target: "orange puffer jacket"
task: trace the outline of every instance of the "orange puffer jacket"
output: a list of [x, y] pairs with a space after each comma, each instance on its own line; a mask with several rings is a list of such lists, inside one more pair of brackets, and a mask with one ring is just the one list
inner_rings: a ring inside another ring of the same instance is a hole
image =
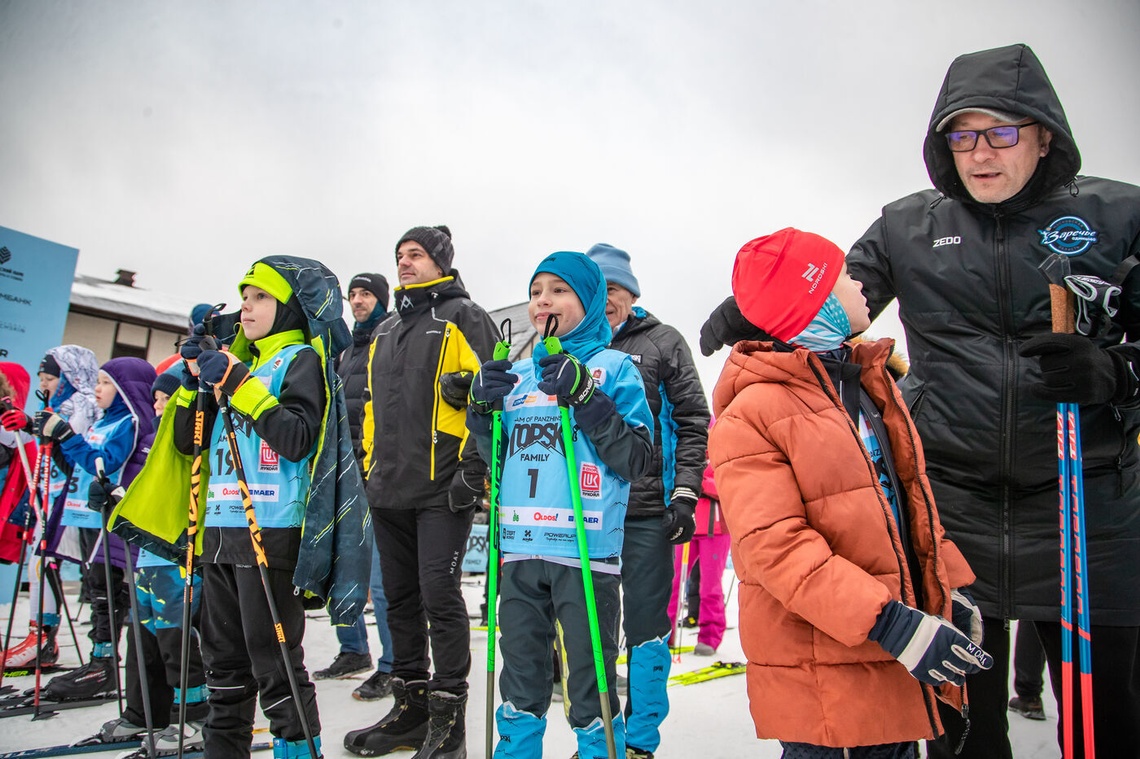
[[[741, 583], [739, 630], [748, 665], [748, 694], [757, 736], [831, 747], [851, 747], [934, 738], [943, 732], [935, 704], [935, 696], [960, 706], [962, 690], [945, 684], [939, 692], [921, 683], [867, 635], [884, 605], [892, 598], [914, 607], [916, 595], [892, 509], [879, 485], [876, 470], [820, 359], [808, 351], [774, 352], [770, 343], [740, 342], [730, 355], [712, 396], [717, 422], [711, 430], [709, 450], [725, 518], [731, 534], [734, 566]], [[951, 618], [951, 589], [971, 584], [975, 578], [958, 549], [945, 538], [925, 472], [923, 450], [898, 390], [884, 368], [894, 344], [891, 339], [856, 344], [850, 360], [861, 365], [861, 382], [882, 412], [897, 472], [906, 493], [909, 534], [920, 566], [924, 611]]]

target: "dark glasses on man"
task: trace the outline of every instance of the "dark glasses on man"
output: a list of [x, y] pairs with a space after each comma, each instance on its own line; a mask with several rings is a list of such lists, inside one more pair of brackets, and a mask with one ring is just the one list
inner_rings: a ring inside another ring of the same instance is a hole
[[961, 130], [948, 132], [945, 136], [951, 152], [969, 152], [975, 149], [980, 134], [984, 136], [986, 141], [992, 149], [1001, 149], [1013, 147], [1018, 144], [1020, 131], [1023, 128], [1039, 124], [1034, 121], [1023, 124], [995, 126], [984, 130]]

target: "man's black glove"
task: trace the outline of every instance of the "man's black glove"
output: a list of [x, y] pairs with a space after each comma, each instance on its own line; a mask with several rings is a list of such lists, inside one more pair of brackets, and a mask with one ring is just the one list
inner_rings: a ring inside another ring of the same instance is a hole
[[471, 408], [478, 413], [488, 414], [496, 408], [501, 408], [502, 399], [512, 390], [518, 380], [518, 376], [509, 371], [512, 365], [510, 361], [504, 359], [485, 362], [471, 384], [470, 394]]
[[704, 356], [711, 356], [723, 346], [731, 346], [742, 340], [756, 340], [769, 341], [773, 339], [770, 335], [747, 320], [740, 311], [733, 296], [730, 296], [715, 308], [700, 329], [700, 350]]
[[663, 516], [663, 527], [670, 544], [681, 545], [691, 540], [695, 530], [694, 512], [697, 501], [697, 496], [692, 490], [686, 487], [678, 487], [673, 492], [670, 503]]
[[455, 372], [445, 373], [440, 376], [440, 390], [442, 399], [456, 409], [466, 409], [472, 384], [474, 377], [474, 373], [470, 371], [459, 371]]
[[582, 429], [588, 431], [596, 429], [608, 416], [616, 411], [614, 401], [603, 392], [599, 391], [588, 367], [570, 354], [560, 353], [548, 355], [539, 360], [539, 364], [542, 369], [542, 380], [538, 382], [538, 389], [550, 395], [554, 395], [575, 409], [575, 420]]
[[484, 491], [484, 477], [479, 473], [458, 469], [453, 477], [448, 493], [448, 503], [452, 512], [459, 513], [474, 508], [479, 505]]
[[57, 414], [52, 414], [44, 416], [41, 420], [41, 415], [37, 414], [37, 421], [39, 425], [37, 433], [41, 438], [49, 438], [61, 443], [76, 435], [69, 423]]
[[1140, 380], [1131, 361], [1124, 353], [1099, 347], [1088, 338], [1078, 334], [1051, 333], [1037, 336], [1026, 341], [1018, 351], [1022, 357], [1040, 357], [1042, 383], [1030, 389], [1036, 396], [1049, 401], [1087, 405], [1110, 403], [1118, 404], [1135, 399], [1140, 388]]
[[109, 511], [119, 500], [114, 493], [118, 487], [107, 478], [96, 476], [89, 485], [87, 507], [93, 511], [104, 513]]
[[945, 682], [962, 685], [966, 676], [992, 667], [993, 659], [989, 654], [976, 645], [952, 624], [941, 618], [906, 606], [893, 599], [884, 606], [867, 638], [879, 643], [885, 651], [895, 657], [917, 680], [935, 686]]

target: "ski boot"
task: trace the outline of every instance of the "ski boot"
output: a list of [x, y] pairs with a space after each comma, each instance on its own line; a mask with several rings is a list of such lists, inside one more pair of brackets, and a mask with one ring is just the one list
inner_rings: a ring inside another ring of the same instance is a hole
[[421, 748], [411, 759], [467, 759], [465, 740], [465, 709], [467, 701], [467, 694], [458, 695], [443, 691], [432, 691], [428, 697], [429, 724], [427, 736]]
[[[171, 724], [156, 734], [154, 742], [156, 756], [176, 755], [178, 751], [179, 736], [177, 724]], [[202, 733], [203, 722], [188, 720], [183, 731], [183, 743], [184, 751], [198, 751], [204, 749], [204, 737]]]
[[[116, 688], [114, 668], [116, 662], [108, 655], [101, 655], [94, 653], [88, 663], [70, 672], [56, 676], [46, 684], [43, 690], [43, 698], [55, 701], [71, 701], [92, 699], [116, 694]], [[106, 653], [110, 653], [110, 644], [97, 644], [97, 652], [100, 646], [106, 646]]]
[[321, 759], [321, 743], [320, 736], [314, 736], [314, 744], [318, 754], [317, 758], [312, 758], [307, 740], [289, 741], [283, 738], [274, 738], [272, 744], [274, 759]]
[[29, 625], [29, 632], [27, 637], [2, 654], [4, 661], [4, 670], [28, 669], [36, 666], [36, 658], [37, 642], [40, 641], [40, 666], [44, 669], [55, 666], [58, 661], [59, 653], [59, 647], [56, 638], [56, 626], [46, 626], [41, 629], [33, 620]]
[[344, 747], [352, 753], [362, 756], [379, 756], [398, 750], [419, 750], [427, 737], [429, 717], [427, 683], [423, 681], [406, 682], [398, 677], [393, 677], [392, 681], [395, 703], [390, 712], [378, 722], [370, 727], [349, 732], [344, 739]]
[[135, 724], [123, 717], [119, 717], [103, 724], [98, 734], [99, 742], [104, 743], [113, 743], [138, 739], [146, 735], [146, 727]]

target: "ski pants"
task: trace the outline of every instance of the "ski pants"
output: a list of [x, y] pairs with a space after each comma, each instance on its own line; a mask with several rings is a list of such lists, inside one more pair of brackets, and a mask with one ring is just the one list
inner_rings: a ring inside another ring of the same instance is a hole
[[[567, 695], [570, 725], [576, 730], [589, 728], [602, 715], [581, 569], [536, 558], [503, 563], [497, 624], [501, 632], [500, 645], [502, 656], [499, 684], [504, 707], [500, 707], [498, 721], [500, 736], [512, 735], [511, 743], [536, 745], [519, 733], [521, 724], [534, 724], [526, 733], [545, 729], [545, 716], [549, 708], [554, 680], [551, 652], [556, 635], [555, 620], [561, 621], [567, 668]], [[592, 575], [611, 715], [618, 717], [620, 706], [616, 691], [616, 662], [618, 647], [619, 575], [594, 571]], [[500, 743], [495, 756], [524, 757]], [[507, 718], [511, 712], [531, 715], [534, 719], [528, 722]], [[619, 737], [619, 756], [624, 756], [624, 736]], [[537, 746], [541, 749], [541, 732], [537, 732]], [[615, 734], [622, 723], [615, 719]]]
[[1028, 621], [1018, 623], [1015, 639], [1013, 656], [1014, 678], [1014, 690], [1021, 699], [1040, 700], [1043, 691], [1044, 681], [1045, 655], [1034, 624]]
[[[163, 566], [141, 567], [135, 573], [135, 582], [141, 634], [139, 639], [135, 639], [133, 623], [127, 626], [126, 681], [126, 708], [122, 716], [135, 725], [145, 725], [145, 711], [141, 676], [136, 651], [141, 647], [144, 661], [146, 684], [154, 727], [159, 729], [177, 722], [180, 687], [183, 600], [185, 584], [179, 566]], [[187, 719], [197, 721], [205, 720], [208, 708], [205, 698], [205, 679], [197, 632], [191, 630], [187, 676]], [[194, 579], [191, 623], [196, 629], [200, 620], [201, 576], [195, 572]]]
[[[690, 544], [686, 577], [691, 577], [694, 567], [699, 564], [700, 611], [697, 641], [717, 649], [722, 642], [726, 628], [725, 603], [722, 581], [731, 545], [731, 537], [726, 534], [709, 536], [695, 535]], [[685, 591], [679, 589], [681, 562], [684, 546], [675, 546], [674, 576], [671, 596], [667, 605], [671, 631], [676, 630], [676, 619], [680, 593]]]
[[315, 691], [304, 665], [302, 643], [305, 627], [305, 616], [300, 595], [294, 593], [291, 569], [268, 569], [269, 584], [279, 615], [290, 661], [286, 665], [274, 627], [259, 570], [253, 566], [205, 563], [202, 567], [203, 602], [201, 647], [208, 688], [209, 713], [203, 731], [206, 754], [213, 759], [234, 759], [249, 757], [257, 698], [274, 737], [293, 742], [305, 741], [299, 709], [293, 698], [285, 665], [293, 670], [303, 704], [303, 711], [314, 737], [321, 733]]
[[[125, 571], [117, 566], [110, 566], [112, 589], [110, 594], [108, 590], [105, 563], [89, 563], [84, 570], [83, 580], [87, 587], [90, 603], [92, 627], [89, 637], [93, 644], [108, 643], [118, 641], [123, 624], [127, 617], [130, 605], [129, 589], [125, 579]], [[113, 605], [114, 619], [110, 613]]]
[[659, 729], [669, 711], [667, 688], [671, 659], [667, 642], [671, 631], [668, 607], [673, 578], [673, 547], [667, 539], [660, 516], [626, 517], [621, 573], [622, 593], [622, 621], [626, 640], [629, 688], [625, 709], [625, 720], [628, 746], [655, 753], [660, 743]]
[[[1140, 739], [1140, 628], [1093, 625], [1091, 629], [1094, 712], [1094, 730], [1097, 756], [1105, 757], [1136, 757]], [[1012, 755], [1008, 737], [1008, 684], [1010, 644], [1007, 622], [1000, 620], [984, 620], [983, 648], [995, 658], [992, 669], [967, 677], [970, 724], [968, 739], [958, 759], [987, 758], [1009, 759]], [[1061, 622], [1033, 622], [1044, 648], [1053, 692], [1059, 705], [1062, 701]], [[940, 715], [948, 733], [937, 741], [927, 743], [930, 759], [951, 759], [966, 724], [956, 711], [939, 702]], [[1073, 641], [1075, 753], [1071, 759], [1084, 757], [1081, 725], [1078, 645]], [[1058, 738], [1059, 746], [1064, 727], [1058, 717]]]
[[[429, 690], [466, 695], [471, 662], [470, 647], [470, 623], [461, 589], [462, 561], [474, 514], [472, 508], [455, 514], [444, 504], [420, 509], [372, 509], [373, 524], [382, 570], [384, 591], [388, 602], [388, 625], [393, 645], [392, 673], [407, 682], [428, 681]], [[434, 668], [434, 676], [429, 676], [429, 662]]]

